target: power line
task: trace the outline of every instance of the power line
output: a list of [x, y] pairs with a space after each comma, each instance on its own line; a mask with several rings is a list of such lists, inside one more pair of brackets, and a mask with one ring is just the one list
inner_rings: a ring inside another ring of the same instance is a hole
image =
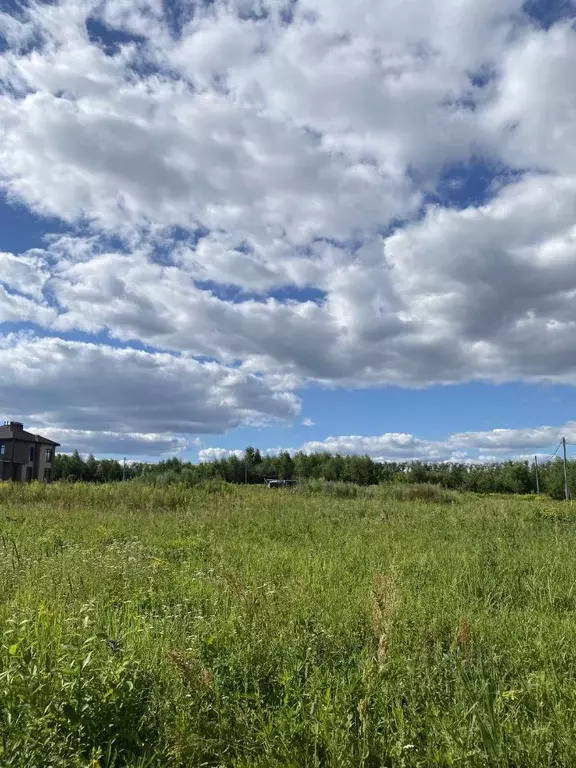
[[561, 447], [562, 447], [563, 443], [561, 440], [553, 454], [549, 454], [552, 458], [556, 456]]

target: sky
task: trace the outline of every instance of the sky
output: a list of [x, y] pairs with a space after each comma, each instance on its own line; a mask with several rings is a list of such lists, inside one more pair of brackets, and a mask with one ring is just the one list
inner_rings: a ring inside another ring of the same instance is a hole
[[62, 449], [152, 461], [174, 455], [200, 462], [247, 447], [368, 454], [374, 458], [487, 461], [517, 456], [550, 455], [563, 435], [576, 444], [576, 6], [572, 0], [55, 0], [0, 0], [0, 415], [61, 442]]

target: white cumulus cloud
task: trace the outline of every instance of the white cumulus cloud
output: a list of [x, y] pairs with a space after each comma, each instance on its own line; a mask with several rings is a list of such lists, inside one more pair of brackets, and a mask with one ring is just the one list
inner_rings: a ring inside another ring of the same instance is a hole
[[[564, 436], [570, 445], [576, 445], [576, 422], [571, 421], [559, 426], [544, 426], [533, 428], [503, 429], [450, 434], [444, 439], [433, 440], [420, 438], [408, 433], [386, 433], [371, 436], [345, 435], [329, 437], [323, 440], [305, 442], [297, 449], [286, 449], [293, 453], [298, 450], [309, 454], [327, 452], [332, 454], [368, 456], [377, 461], [484, 462], [504, 461], [510, 458], [533, 461], [535, 454], [542, 461], [551, 459], [551, 453], [543, 450], [549, 448], [556, 449]], [[202, 452], [203, 461], [242, 453], [236, 450], [213, 448]]]
[[67, 446], [102, 452], [156, 454], [183, 449], [188, 441], [188, 436], [210, 433], [220, 433], [242, 424], [257, 424], [291, 419], [299, 413], [300, 403], [293, 393], [273, 389], [260, 378], [213, 362], [202, 363], [190, 358], [49, 338], [9, 335], [0, 342], [0, 410], [11, 417], [18, 417], [30, 427], [51, 435]]
[[[156, 436], [159, 453], [170, 439], [294, 417], [300, 408], [294, 390], [311, 382], [351, 386], [393, 385], [418, 387], [475, 380], [576, 382], [576, 99], [572, 76], [576, 66], [576, 33], [567, 3], [564, 19], [544, 26], [523, 0], [298, 0], [216, 0], [210, 3], [173, 3], [171, 14], [162, 0], [33, 0], [17, 11], [0, 13], [4, 44], [0, 57], [0, 192], [5, 206], [20, 205], [45, 222], [45, 246], [14, 252], [0, 239], [0, 323], [33, 325], [38, 335], [4, 345], [23, 356], [21, 368], [8, 367], [3, 399], [21, 371], [46, 367], [48, 384], [32, 391], [26, 382], [11, 409], [60, 429]], [[440, 451], [409, 436], [387, 437], [387, 452]], [[94, 337], [93, 345], [69, 341], [79, 332]], [[163, 385], [176, 394], [159, 406]]]
[[234, 456], [241, 458], [243, 454], [243, 450], [237, 449], [232, 450], [221, 448], [205, 448], [198, 451], [198, 457], [201, 462], [209, 462]]

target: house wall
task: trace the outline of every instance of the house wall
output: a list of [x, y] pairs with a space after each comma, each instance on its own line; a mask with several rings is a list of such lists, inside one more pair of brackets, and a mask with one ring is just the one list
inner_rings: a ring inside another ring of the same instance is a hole
[[6, 461], [12, 461], [13, 457], [14, 445], [14, 441], [0, 440], [1, 444], [5, 445], [5, 451], [4, 456], [0, 457]]
[[[25, 482], [28, 478], [28, 468], [32, 469], [32, 479], [35, 479], [34, 467], [35, 463], [37, 449], [37, 445], [31, 442], [15, 440], [14, 445], [14, 461], [19, 465], [16, 470], [16, 479], [20, 481]], [[32, 461], [29, 460], [30, 452], [30, 447], [34, 448], [34, 457]]]
[[30, 446], [35, 444], [19, 440], [13, 440], [13, 461], [18, 464], [29, 464], [29, 452]]
[[34, 444], [34, 456], [33, 461], [28, 461], [22, 466], [21, 479], [25, 482], [27, 478], [28, 468], [32, 469], [32, 479], [44, 482], [46, 468], [52, 470], [52, 460], [48, 461], [46, 458], [46, 450], [51, 450], [53, 459], [55, 450], [52, 446], [48, 446], [42, 443], [27, 443], [28, 452], [25, 457], [28, 458], [30, 446]]
[[[56, 449], [52, 446], [48, 446], [44, 444], [38, 444], [38, 448], [37, 475], [37, 479], [43, 482], [46, 469], [52, 470], [54, 456]], [[46, 452], [47, 448], [51, 451], [52, 458], [49, 462], [46, 458]]]
[[[31, 469], [31, 479], [43, 482], [45, 478], [45, 470], [52, 470], [55, 448], [41, 443], [13, 440], [4, 442], [6, 449], [5, 454], [1, 458], [5, 460], [0, 462], [0, 480], [14, 480], [25, 482], [28, 477], [28, 469]], [[46, 458], [46, 449], [51, 449], [52, 458], [49, 462]], [[35, 454], [30, 462], [30, 449], [33, 445]]]
[[0, 462], [0, 478], [3, 480], [9, 480], [13, 479], [14, 466], [13, 464], [14, 448], [15, 448], [13, 440], [4, 440], [6, 439], [0, 441], [1, 444], [5, 445], [5, 453], [0, 457], [3, 461]]

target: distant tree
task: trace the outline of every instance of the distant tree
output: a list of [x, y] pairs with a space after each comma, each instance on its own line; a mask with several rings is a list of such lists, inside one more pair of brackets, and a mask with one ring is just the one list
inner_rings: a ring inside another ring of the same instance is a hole
[[96, 459], [92, 453], [88, 458], [85, 463], [83, 480], [87, 482], [93, 482], [97, 481], [98, 477], [98, 473], [99, 463]]
[[224, 464], [225, 469], [223, 479], [233, 483], [243, 483], [245, 479], [245, 458], [243, 461], [234, 454], [233, 453]]
[[295, 465], [293, 460], [287, 451], [283, 451], [278, 456], [278, 479], [287, 480], [293, 479]]
[[[560, 500], [565, 498], [564, 481], [564, 472], [562, 459], [558, 458], [541, 468], [542, 482], [542, 487], [545, 493], [549, 494], [552, 498]], [[572, 485], [573, 493], [576, 494], [576, 486]], [[572, 470], [574, 463], [572, 461], [570, 469]]]
[[263, 459], [259, 449], [249, 446], [244, 450], [243, 463], [246, 473], [245, 475], [249, 483], [257, 483], [262, 482]]
[[[523, 494], [535, 492], [535, 473], [530, 463], [525, 461], [509, 461], [487, 464], [415, 462], [378, 462], [367, 456], [341, 455], [324, 452], [309, 454], [300, 451], [292, 456], [285, 451], [275, 455], [263, 454], [256, 448], [249, 446], [240, 459], [235, 453], [226, 458], [198, 464], [183, 461], [175, 457], [155, 463], [135, 463], [126, 467], [127, 478], [149, 483], [180, 483], [190, 486], [203, 482], [223, 480], [233, 483], [244, 483], [246, 468], [249, 482], [260, 483], [264, 477], [284, 479], [320, 479], [342, 481], [363, 485], [406, 482], [430, 483], [457, 490], [484, 493], [511, 493]], [[121, 480], [123, 475], [123, 465], [115, 459], [98, 459], [91, 455], [85, 461], [76, 449], [72, 454], [57, 454], [53, 464], [53, 479], [92, 482], [111, 482]], [[542, 492], [559, 499], [564, 497], [563, 462], [558, 460], [540, 465], [540, 487]], [[571, 459], [568, 463], [568, 480], [571, 491], [576, 497], [576, 461]]]
[[83, 480], [85, 473], [85, 464], [77, 449], [73, 451], [73, 452], [69, 460], [67, 470], [67, 479], [74, 481], [79, 481]]

